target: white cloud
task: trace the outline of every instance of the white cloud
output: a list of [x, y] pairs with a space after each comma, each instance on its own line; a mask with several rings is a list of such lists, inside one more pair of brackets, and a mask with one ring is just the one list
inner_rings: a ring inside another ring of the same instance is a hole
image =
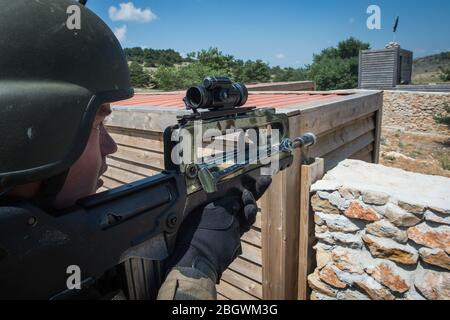
[[285, 54], [281, 53], [277, 53], [275, 57], [278, 59], [284, 59], [286, 57]]
[[119, 4], [120, 9], [112, 5], [109, 9], [109, 16], [112, 21], [127, 21], [148, 22], [157, 19], [157, 15], [152, 12], [150, 8], [140, 9], [142, 8], [136, 8], [132, 1], [127, 3], [123, 3]]
[[127, 26], [125, 25], [121, 26], [123, 27], [118, 27], [114, 28], [114, 33], [117, 38], [120, 42], [124, 42], [126, 40], [127, 30]]

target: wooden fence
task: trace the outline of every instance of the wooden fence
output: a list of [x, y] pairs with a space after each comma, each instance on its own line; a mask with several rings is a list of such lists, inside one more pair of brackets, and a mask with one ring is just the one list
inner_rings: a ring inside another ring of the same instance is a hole
[[[224, 272], [221, 283], [217, 287], [219, 299], [307, 299], [306, 276], [313, 265], [311, 227], [309, 211], [309, 185], [322, 174], [335, 166], [341, 161], [347, 158], [359, 159], [370, 162], [378, 162], [382, 105], [382, 93], [377, 91], [352, 91], [347, 95], [343, 95], [324, 101], [317, 101], [281, 110], [289, 115], [291, 136], [299, 136], [307, 132], [314, 132], [318, 138], [318, 143], [305, 152], [296, 151], [294, 158], [294, 165], [274, 177], [272, 185], [259, 203], [261, 210], [251, 231], [242, 238], [243, 254]], [[102, 190], [106, 190], [159, 173], [164, 167], [162, 132], [167, 125], [175, 123], [177, 111], [163, 110], [156, 108], [119, 108], [115, 109], [107, 125], [109, 131], [119, 146], [119, 151], [107, 159], [109, 168], [104, 177], [105, 185]], [[323, 158], [309, 166], [301, 166], [305, 159]]]

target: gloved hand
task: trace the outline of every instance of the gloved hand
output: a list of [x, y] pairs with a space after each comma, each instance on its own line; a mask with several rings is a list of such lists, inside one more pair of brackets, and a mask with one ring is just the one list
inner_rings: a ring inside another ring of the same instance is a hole
[[169, 268], [177, 267], [194, 268], [201, 271], [218, 283], [222, 274], [238, 255], [242, 253], [240, 239], [243, 234], [248, 231], [255, 222], [258, 210], [256, 202], [264, 193], [270, 185], [271, 177], [262, 177], [249, 189], [245, 189], [241, 194], [227, 197], [220, 201], [209, 204], [201, 210], [194, 212], [183, 222], [178, 235], [174, 252], [169, 259]]

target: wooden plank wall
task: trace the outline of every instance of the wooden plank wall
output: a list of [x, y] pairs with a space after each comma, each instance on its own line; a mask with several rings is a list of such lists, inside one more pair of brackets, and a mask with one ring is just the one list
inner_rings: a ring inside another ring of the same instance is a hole
[[[305, 217], [301, 217], [300, 208], [306, 204], [300, 199], [304, 178], [301, 169], [301, 160], [307, 158], [323, 158], [325, 172], [335, 166], [342, 160], [348, 158], [358, 159], [370, 162], [376, 162], [378, 158], [381, 117], [382, 93], [346, 99], [339, 102], [303, 110], [290, 117], [290, 134], [295, 137], [307, 132], [314, 132], [318, 137], [318, 143], [303, 154], [297, 151], [294, 158], [294, 165], [274, 177], [272, 185], [259, 203], [261, 211], [257, 218], [257, 222], [250, 232], [242, 238], [243, 254], [225, 271], [221, 282], [217, 287], [218, 299], [297, 299], [300, 291], [304, 290], [301, 278], [305, 268], [299, 260], [308, 244], [303, 243], [309, 238], [299, 232]], [[104, 177], [105, 184], [102, 190], [106, 190], [159, 173], [164, 167], [162, 133], [108, 126], [108, 130], [118, 145], [118, 152], [107, 158], [109, 168]]]
[[382, 105], [382, 94], [365, 98], [372, 101], [364, 101], [357, 99], [352, 100], [331, 106], [327, 108], [327, 112], [318, 117], [318, 113], [313, 110], [302, 113], [299, 119], [301, 123], [301, 132], [312, 132], [316, 134], [317, 138], [317, 143], [304, 152], [304, 156], [308, 158], [323, 158], [325, 162], [324, 166], [325, 172], [335, 167], [338, 163], [347, 158], [361, 160], [369, 162], [378, 163], [379, 144], [381, 129]]
[[106, 161], [108, 165], [108, 171], [104, 174], [103, 179], [105, 183], [101, 191], [117, 187], [121, 185], [145, 178], [160, 173], [164, 168], [163, 140], [162, 133], [140, 130], [120, 128], [108, 125], [107, 130], [118, 145], [118, 151], [114, 154], [108, 157]]
[[395, 87], [398, 81], [398, 57], [399, 53], [398, 49], [383, 49], [379, 50], [365, 50], [360, 52], [359, 63], [359, 88], [366, 89], [387, 89]]

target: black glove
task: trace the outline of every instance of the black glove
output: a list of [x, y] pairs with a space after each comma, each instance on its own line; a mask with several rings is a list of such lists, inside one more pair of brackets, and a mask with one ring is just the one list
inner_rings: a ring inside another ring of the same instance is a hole
[[271, 183], [271, 177], [262, 177], [249, 189], [244, 189], [241, 194], [228, 197], [214, 203], [210, 203], [202, 209], [190, 214], [181, 226], [177, 239], [174, 252], [169, 259], [169, 268], [178, 267], [194, 268], [200, 270], [217, 283], [220, 279], [221, 275], [241, 252], [240, 237], [251, 228], [255, 221], [258, 210], [256, 202], [264, 193]]

